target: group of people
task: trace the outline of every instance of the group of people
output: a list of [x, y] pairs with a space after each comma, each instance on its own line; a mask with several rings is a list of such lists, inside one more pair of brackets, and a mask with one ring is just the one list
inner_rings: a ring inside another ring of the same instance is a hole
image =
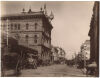
[[[84, 61], [81, 61], [77, 63], [77, 68], [81, 69], [83, 73], [87, 75], [88, 76], [89, 75], [93, 75], [94, 76], [96, 72], [97, 66], [96, 62], [94, 61], [90, 63], [88, 60], [86, 63], [86, 65], [84, 65]], [[66, 63], [67, 65], [72, 67], [72, 66], [76, 65], [74, 61], [73, 60], [70, 60], [66, 61]]]

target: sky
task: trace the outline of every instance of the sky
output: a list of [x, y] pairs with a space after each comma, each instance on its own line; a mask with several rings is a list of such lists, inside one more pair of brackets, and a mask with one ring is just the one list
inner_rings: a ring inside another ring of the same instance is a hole
[[21, 2], [12, 1], [14, 2], [2, 2], [1, 5], [1, 11], [3, 15], [8, 14], [16, 14], [21, 13], [23, 8], [25, 8], [26, 13], [31, 7], [32, 11], [40, 11], [40, 8], [45, 6], [43, 5], [46, 4], [47, 8], [47, 12], [49, 16], [51, 12], [52, 11], [54, 15], [54, 19], [52, 21], [53, 28], [52, 31], [52, 41], [51, 41], [53, 46], [57, 46], [61, 47], [65, 50], [66, 54], [66, 58], [69, 59], [70, 59], [74, 56], [75, 52], [76, 54], [80, 51], [80, 47], [83, 42], [86, 42], [84, 41], [91, 38], [88, 37], [88, 33], [90, 28], [90, 23], [92, 15], [93, 6], [94, 2], [93, 1], [89, 2], [87, 1], [81, 2], [83, 1], [77, 2], [79, 1], [74, 2], [66, 1], [65, 2], [59, 1], [61, 2], [55, 1], [52, 2], [48, 1], [37, 2], [32, 1], [28, 1], [24, 2], [20, 1]]

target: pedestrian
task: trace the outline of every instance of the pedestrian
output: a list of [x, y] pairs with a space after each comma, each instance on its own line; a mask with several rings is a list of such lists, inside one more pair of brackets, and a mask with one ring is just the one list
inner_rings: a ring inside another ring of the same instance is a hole
[[87, 71], [86, 72], [87, 76], [89, 73], [91, 75], [95, 75], [95, 70], [97, 66], [96, 62], [94, 60], [92, 63], [86, 66]]

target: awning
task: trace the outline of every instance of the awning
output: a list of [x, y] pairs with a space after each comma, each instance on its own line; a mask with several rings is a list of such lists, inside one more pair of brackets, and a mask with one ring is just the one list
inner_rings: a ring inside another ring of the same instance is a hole
[[89, 64], [88, 67], [97, 67], [97, 66], [96, 62], [92, 62], [92, 64]]

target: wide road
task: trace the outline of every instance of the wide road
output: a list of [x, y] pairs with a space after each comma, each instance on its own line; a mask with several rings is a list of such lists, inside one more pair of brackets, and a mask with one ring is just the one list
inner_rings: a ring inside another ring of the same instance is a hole
[[22, 72], [20, 76], [23, 77], [84, 77], [87, 75], [83, 74], [83, 72], [79, 69], [78, 69], [75, 67], [70, 67], [64, 64], [65, 65], [58, 64], [57, 65], [53, 65], [49, 66], [39, 67], [36, 69], [25, 69], [20, 72]]

